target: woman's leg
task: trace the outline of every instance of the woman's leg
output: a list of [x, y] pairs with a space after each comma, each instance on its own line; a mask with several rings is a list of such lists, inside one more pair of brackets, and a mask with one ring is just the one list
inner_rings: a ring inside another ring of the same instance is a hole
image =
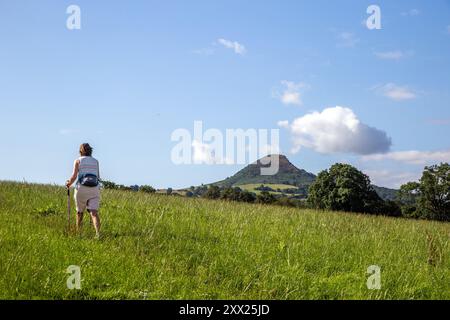
[[101, 227], [100, 218], [97, 210], [90, 210], [90, 214], [93, 222], [97, 237], [98, 236], [100, 235], [100, 225]]
[[81, 231], [84, 213], [86, 209], [86, 202], [85, 196], [83, 190], [76, 188], [75, 187], [74, 198], [77, 212], [76, 219], [76, 227], [77, 231]]
[[78, 231], [80, 231], [82, 227], [83, 215], [85, 214], [82, 212], [77, 212], [76, 223], [77, 232]]

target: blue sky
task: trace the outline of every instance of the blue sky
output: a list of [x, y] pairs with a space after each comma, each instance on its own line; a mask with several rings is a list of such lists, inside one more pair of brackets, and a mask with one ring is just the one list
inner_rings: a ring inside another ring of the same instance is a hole
[[[95, 149], [95, 156], [100, 160], [103, 178], [125, 184], [149, 184], [159, 188], [182, 187], [221, 180], [244, 166], [238, 165], [175, 165], [171, 160], [171, 151], [175, 144], [170, 138], [173, 131], [179, 128], [193, 129], [194, 120], [202, 120], [205, 128], [227, 129], [248, 128], [280, 129], [281, 149], [297, 167], [316, 173], [336, 162], [352, 163], [365, 172], [379, 185], [397, 187], [403, 182], [419, 178], [423, 166], [450, 160], [450, 1], [216, 1], [1, 1], [0, 6], [0, 143], [2, 151], [0, 159], [0, 179], [63, 184], [68, 177], [80, 143], [89, 142]], [[365, 25], [367, 6], [377, 4], [381, 10], [382, 30], [369, 30]], [[66, 7], [76, 3], [81, 9], [81, 30], [66, 29]]]

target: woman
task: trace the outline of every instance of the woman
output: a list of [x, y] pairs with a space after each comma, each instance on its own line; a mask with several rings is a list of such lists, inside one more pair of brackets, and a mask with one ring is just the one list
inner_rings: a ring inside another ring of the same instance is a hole
[[100, 238], [100, 220], [98, 212], [100, 201], [100, 196], [99, 181], [100, 177], [98, 160], [92, 157], [93, 148], [87, 143], [85, 143], [80, 146], [79, 152], [81, 156], [75, 160], [74, 165], [73, 173], [70, 179], [66, 181], [66, 187], [69, 188], [77, 180], [74, 197], [75, 199], [77, 214], [76, 224], [77, 230], [81, 229], [84, 211], [87, 209], [91, 216], [96, 233], [96, 238]]

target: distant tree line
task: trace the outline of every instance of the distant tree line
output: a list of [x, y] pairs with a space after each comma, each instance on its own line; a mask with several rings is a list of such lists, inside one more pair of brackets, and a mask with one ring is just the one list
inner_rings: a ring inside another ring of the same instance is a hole
[[265, 185], [261, 185], [261, 186], [255, 188], [255, 190], [259, 191], [276, 192], [284, 194], [288, 194], [293, 195], [302, 196], [305, 198], [306, 198], [307, 190], [306, 191], [304, 187], [291, 188], [287, 188], [283, 189], [279, 188], [274, 189], [270, 187]]
[[157, 191], [151, 186], [147, 185], [137, 186], [139, 185], [127, 186], [121, 184], [117, 184], [113, 182], [104, 180], [103, 181], [102, 179], [101, 184], [104, 189], [116, 190], [131, 191], [147, 193], [154, 193]]
[[[268, 204], [279, 205], [293, 207], [305, 207], [305, 201], [291, 198], [284, 195], [275, 195], [272, 189], [263, 188], [263, 191], [256, 193], [236, 187], [220, 187], [215, 185], [211, 185], [208, 187], [198, 187], [202, 190], [197, 190], [197, 194], [204, 198], [214, 200], [221, 200], [243, 202], [247, 203]], [[261, 187], [257, 187], [256, 190], [260, 191]], [[268, 191], [268, 189], [272, 190], [272, 191]]]

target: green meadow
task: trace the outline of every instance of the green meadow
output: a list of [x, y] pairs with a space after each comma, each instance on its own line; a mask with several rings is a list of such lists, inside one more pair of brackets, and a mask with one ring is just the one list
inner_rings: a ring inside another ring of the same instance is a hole
[[298, 189], [298, 187], [290, 185], [282, 184], [245, 184], [243, 185], [236, 185], [236, 187], [238, 187], [244, 190], [255, 193], [255, 194], [259, 194], [262, 192], [259, 190], [257, 190], [258, 187], [263, 186], [268, 187], [274, 190], [275, 190], [275, 191], [268, 192], [276, 195], [277, 194], [282, 194], [276, 190], [285, 191], [283, 190], [294, 189]]
[[[84, 231], [79, 235], [73, 230], [67, 230], [66, 193], [63, 187], [20, 183], [0, 182], [0, 299], [450, 299], [450, 223], [401, 219], [260, 205], [218, 201], [124, 191], [103, 190], [100, 214], [102, 221], [102, 238], [95, 241], [93, 229], [85, 215]], [[65, 284], [69, 275], [65, 270], [71, 265], [81, 266], [81, 290], [69, 290]], [[367, 268], [372, 265], [381, 267], [381, 290], [367, 289]]]

